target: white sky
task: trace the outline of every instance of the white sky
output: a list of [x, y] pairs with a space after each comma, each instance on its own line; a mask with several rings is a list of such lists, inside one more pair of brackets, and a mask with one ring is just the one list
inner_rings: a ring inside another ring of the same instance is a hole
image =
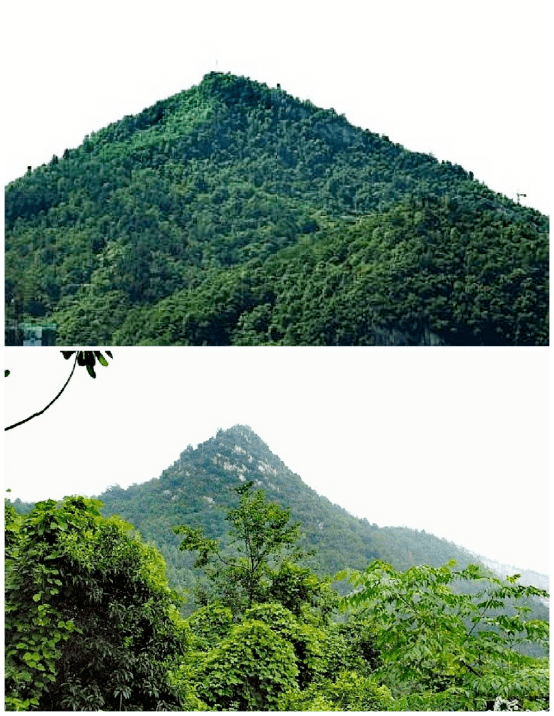
[[458, 163], [493, 189], [515, 198], [516, 191], [528, 194], [524, 202], [549, 214], [551, 157], [549, 153], [552, 31], [549, 0], [235, 0], [155, 0], [1, 0], [3, 132], [2, 172], [5, 183], [83, 141], [85, 135], [198, 83], [206, 73], [215, 69], [251, 77], [323, 107], [332, 107], [355, 125], [385, 134], [403, 146]]
[[[75, 494], [99, 494], [109, 485], [129, 486], [158, 476], [186, 449], [237, 423], [250, 425], [276, 455], [321, 495], [380, 526], [404, 525], [445, 537], [480, 554], [519, 567], [548, 572], [549, 495], [548, 490], [548, 349], [394, 349], [194, 348], [183, 349], [117, 348], [108, 368], [99, 367], [96, 381], [79, 368], [64, 394], [45, 414], [5, 434], [5, 483], [13, 499], [36, 500]], [[5, 364], [13, 373], [4, 381], [6, 426], [43, 408], [61, 388], [71, 368], [56, 349], [5, 349]]]

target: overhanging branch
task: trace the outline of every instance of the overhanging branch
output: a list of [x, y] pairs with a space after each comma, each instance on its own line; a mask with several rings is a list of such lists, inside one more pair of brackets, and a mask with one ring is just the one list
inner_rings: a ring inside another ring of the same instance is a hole
[[48, 409], [52, 406], [52, 405], [62, 394], [71, 380], [77, 364], [77, 359], [79, 354], [77, 353], [75, 357], [74, 363], [70, 374], [67, 380], [59, 392], [50, 403], [49, 403], [41, 410], [24, 419], [9, 426], [5, 428], [5, 431], [10, 430], [23, 424], [28, 422], [44, 413]]

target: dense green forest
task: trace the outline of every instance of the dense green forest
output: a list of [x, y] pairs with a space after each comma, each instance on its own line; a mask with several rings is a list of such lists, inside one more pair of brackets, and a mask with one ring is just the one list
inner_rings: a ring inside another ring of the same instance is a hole
[[[548, 658], [526, 656], [520, 647], [535, 643], [548, 648], [548, 622], [527, 617], [523, 599], [548, 593], [518, 584], [517, 576], [501, 582], [474, 564], [456, 571], [454, 561], [440, 567], [418, 566], [402, 572], [377, 559], [362, 571], [345, 571], [334, 578], [347, 578], [354, 590], [342, 598], [331, 588], [332, 577], [322, 578], [302, 563], [307, 553], [299, 547], [300, 525], [290, 521], [290, 511], [272, 502], [250, 480], [234, 488], [238, 502], [226, 511], [228, 543], [204, 536], [202, 528], [180, 523], [172, 529], [180, 538], [180, 549], [195, 554], [194, 568], [206, 574], [206, 585], [197, 590], [199, 605], [186, 619], [179, 614], [180, 598], [168, 585], [161, 555], [118, 517], [102, 518], [99, 501], [76, 497], [40, 502], [25, 516], [6, 505], [6, 710], [143, 710], [288, 711], [543, 710], [548, 708]], [[456, 581], [473, 588], [453, 590]]]
[[100, 500], [76, 496], [29, 505], [6, 502], [6, 710], [246, 710], [296, 711], [541, 710], [548, 708], [548, 609], [541, 602], [549, 593], [514, 578], [498, 579], [461, 548], [426, 533], [402, 528], [380, 528], [355, 518], [318, 495], [285, 466], [249, 427], [236, 425], [194, 448], [190, 445], [159, 478], [127, 489], [111, 487]]
[[548, 218], [491, 191], [460, 166], [406, 150], [383, 136], [351, 126], [344, 117], [242, 77], [212, 72], [198, 85], [88, 136], [81, 146], [28, 173], [6, 187], [6, 315], [9, 341], [16, 338], [15, 326], [22, 322], [57, 324], [57, 343], [65, 345], [443, 345], [544, 345], [548, 343]]

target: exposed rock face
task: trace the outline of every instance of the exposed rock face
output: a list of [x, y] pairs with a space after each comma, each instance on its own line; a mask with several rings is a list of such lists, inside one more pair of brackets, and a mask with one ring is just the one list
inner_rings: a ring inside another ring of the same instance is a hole
[[323, 123], [318, 126], [316, 132], [321, 138], [328, 142], [336, 149], [344, 149], [352, 143], [356, 141], [361, 142], [359, 132], [354, 127], [350, 125], [343, 119], [337, 118], [336, 120]]
[[444, 345], [443, 340], [436, 334], [426, 328], [419, 334], [412, 334], [404, 333], [396, 329], [378, 328], [374, 327], [375, 345], [382, 346], [435, 346]]

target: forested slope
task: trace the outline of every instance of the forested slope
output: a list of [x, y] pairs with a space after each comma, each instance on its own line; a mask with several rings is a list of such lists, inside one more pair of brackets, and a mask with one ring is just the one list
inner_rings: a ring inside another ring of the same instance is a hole
[[180, 524], [202, 527], [207, 537], [225, 540], [228, 527], [225, 517], [227, 509], [236, 502], [235, 488], [251, 480], [264, 491], [268, 499], [291, 509], [291, 519], [300, 523], [302, 537], [300, 543], [304, 548], [316, 552], [307, 562], [318, 573], [332, 575], [345, 567], [362, 569], [371, 561], [378, 558], [389, 560], [399, 568], [423, 563], [439, 566], [454, 558], [462, 567], [472, 561], [469, 553], [453, 544], [429, 534], [403, 528], [380, 528], [364, 519], [356, 518], [318, 494], [287, 468], [283, 463], [251, 429], [245, 426], [236, 426], [219, 433], [193, 450], [190, 446], [172, 466], [165, 470], [159, 478], [125, 489], [114, 486], [99, 496], [106, 515], [118, 514], [135, 526], [146, 540], [153, 542], [162, 553], [168, 566], [168, 577], [175, 588], [194, 586], [198, 572], [192, 569], [192, 558], [178, 550], [179, 539], [171, 532], [174, 526]]
[[382, 136], [351, 126], [344, 117], [242, 77], [211, 73], [200, 84], [87, 137], [82, 145], [11, 183], [6, 190], [6, 302], [8, 323], [25, 319], [57, 323], [59, 344], [253, 345], [355, 345], [392, 344], [539, 345], [548, 343], [548, 218], [491, 191], [461, 167], [410, 151]]
[[[98, 497], [104, 506], [101, 512], [107, 516], [116, 514], [134, 526], [146, 541], [155, 545], [165, 558], [170, 584], [178, 590], [193, 588], [198, 578], [198, 570], [193, 569], [193, 558], [179, 550], [180, 539], [172, 532], [175, 525], [186, 524], [203, 529], [207, 537], [225, 541], [228, 528], [226, 512], [237, 500], [235, 488], [248, 481], [263, 489], [268, 499], [291, 510], [291, 519], [301, 525], [300, 545], [305, 549], [316, 552], [306, 560], [319, 575], [332, 575], [344, 568], [362, 569], [374, 559], [384, 559], [401, 570], [416, 564], [442, 565], [453, 558], [463, 567], [475, 559], [470, 553], [452, 543], [425, 532], [399, 527], [381, 527], [350, 515], [347, 511], [319, 495], [286, 466], [249, 427], [237, 425], [214, 436], [194, 449], [190, 446], [158, 478], [124, 489], [115, 484]], [[28, 512], [32, 507], [15, 501], [18, 512]]]

